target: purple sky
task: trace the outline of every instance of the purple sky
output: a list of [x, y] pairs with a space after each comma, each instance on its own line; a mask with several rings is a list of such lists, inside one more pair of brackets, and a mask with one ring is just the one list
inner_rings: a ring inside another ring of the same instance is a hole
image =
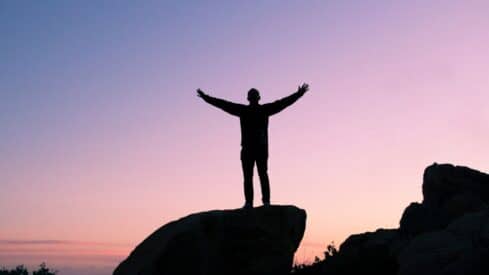
[[[489, 103], [489, 1], [261, 1], [155, 2], [111, 1], [105, 2], [12, 1], [0, 3], [0, 191], [0, 240], [26, 241], [0, 249], [0, 265], [13, 265], [23, 261], [36, 264], [46, 260], [65, 274], [99, 274], [92, 270], [105, 266], [108, 271], [138, 243], [159, 226], [193, 212], [241, 207], [243, 202], [242, 178], [239, 156], [239, 120], [205, 104], [194, 93], [199, 88], [212, 95], [245, 104], [247, 90], [254, 87], [260, 90], [264, 103], [293, 93], [302, 82], [310, 83], [311, 91], [291, 107], [270, 120], [270, 169], [272, 204], [295, 204], [308, 212], [307, 232], [297, 257], [300, 262], [320, 255], [330, 241], [341, 243], [348, 235], [382, 227], [397, 227], [403, 209], [412, 201], [421, 201], [422, 169], [434, 162], [449, 162], [488, 171]], [[75, 264], [60, 255], [67, 252], [96, 260]], [[47, 254], [52, 248], [31, 240], [63, 240], [63, 245], [49, 244], [64, 252]], [[260, 198], [259, 188], [255, 183], [255, 197]]]

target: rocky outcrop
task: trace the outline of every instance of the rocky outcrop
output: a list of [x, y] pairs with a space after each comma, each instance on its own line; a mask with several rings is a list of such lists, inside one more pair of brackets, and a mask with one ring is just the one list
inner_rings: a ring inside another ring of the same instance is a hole
[[435, 163], [425, 169], [422, 188], [423, 192], [423, 203], [412, 203], [405, 209], [400, 222], [400, 229], [402, 233], [411, 236], [415, 236], [422, 233], [444, 229], [452, 221], [466, 214], [480, 211], [487, 208], [489, 201], [489, 175], [480, 172], [466, 167]]
[[[404, 246], [404, 241], [401, 237], [397, 229], [379, 229], [374, 232], [367, 232], [365, 233], [352, 235], [343, 242], [340, 247], [340, 254], [353, 260], [356, 258], [361, 258], [370, 257], [373, 255], [382, 255], [382, 257], [375, 256], [371, 258], [387, 262], [394, 260], [399, 251]], [[373, 263], [378, 269], [378, 263]], [[382, 259], [386, 259], [390, 259], [385, 261]]]
[[489, 267], [486, 260], [489, 255], [489, 193], [489, 175], [467, 167], [435, 163], [425, 169], [422, 186], [423, 196], [422, 203], [411, 203], [405, 210], [400, 221], [399, 231], [405, 244], [397, 255], [397, 261], [399, 265], [398, 275], [477, 274], [489, 274]]
[[443, 230], [424, 233], [417, 236], [403, 249], [399, 256], [398, 260], [400, 264], [399, 275], [409, 275], [413, 274], [420, 275], [465, 274], [478, 275], [489, 274], [489, 266], [487, 260], [489, 257], [489, 211], [486, 210], [475, 213], [471, 213], [457, 219], [451, 223]]
[[341, 275], [364, 274], [374, 274], [378, 275], [391, 274], [395, 274], [398, 269], [397, 255], [404, 244], [402, 239], [397, 229], [378, 229], [378, 231], [352, 235], [345, 240], [341, 245], [338, 251], [329, 248], [325, 255], [325, 259], [317, 262], [310, 266], [300, 266], [295, 268], [293, 274], [298, 275]]
[[399, 229], [380, 229], [375, 232], [370, 232], [352, 235], [342, 243], [338, 252], [322, 261], [298, 271], [295, 275], [337, 275], [358, 274], [399, 275], [489, 275], [489, 214], [489, 175], [480, 172], [466, 167], [435, 163], [425, 169], [423, 180], [423, 199], [421, 203], [413, 202], [405, 209], [401, 219]]
[[415, 274], [419, 275], [454, 274], [489, 274], [489, 268], [483, 259], [489, 255], [489, 240], [486, 236], [489, 226], [489, 175], [467, 167], [435, 163], [425, 169], [422, 188], [423, 194], [423, 203], [412, 203], [405, 209], [400, 222], [400, 232], [404, 238], [410, 240], [398, 255], [399, 275], [408, 275]]
[[113, 275], [175, 275], [180, 274], [197, 275], [201, 274], [212, 275], [225, 274], [248, 275], [264, 275], [285, 274], [289, 272], [291, 268], [294, 254], [304, 234], [306, 218], [305, 211], [293, 206], [270, 206], [246, 210], [242, 209], [232, 210], [218, 210], [194, 214], [165, 225], [156, 231], [135, 248], [128, 258], [116, 268]]
[[423, 193], [423, 204], [436, 207], [442, 206], [455, 197], [465, 194], [478, 197], [483, 201], [489, 201], [489, 175], [467, 167], [461, 166], [455, 166], [451, 164], [440, 164], [434, 163], [434, 164], [426, 168], [424, 172], [422, 189]]
[[396, 255], [398, 251], [402, 246], [402, 242], [398, 230], [394, 229], [380, 229], [374, 232], [369, 232], [352, 235], [345, 240], [340, 246], [339, 252], [335, 256], [334, 264], [330, 264], [329, 267], [325, 266], [325, 270], [329, 270], [329, 274], [391, 274], [397, 272], [398, 266]]

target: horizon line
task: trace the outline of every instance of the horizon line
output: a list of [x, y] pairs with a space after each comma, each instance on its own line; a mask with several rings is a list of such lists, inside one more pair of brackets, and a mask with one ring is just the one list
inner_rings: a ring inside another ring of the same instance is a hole
[[72, 244], [85, 245], [89, 245], [112, 246], [129, 246], [134, 245], [129, 243], [106, 242], [85, 241], [71, 240], [44, 239], [0, 239], [0, 244], [26, 245], [68, 245]]

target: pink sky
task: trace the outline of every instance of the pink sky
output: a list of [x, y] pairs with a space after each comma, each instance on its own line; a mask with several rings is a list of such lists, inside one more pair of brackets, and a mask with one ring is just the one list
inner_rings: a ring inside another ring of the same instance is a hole
[[[489, 5], [487, 1], [410, 1], [396, 4], [386, 1], [306, 3], [271, 1], [266, 3], [156, 4], [68, 5], [61, 2], [51, 6], [6, 4], [0, 34], [8, 43], [1, 45], [0, 91], [0, 185], [0, 240], [67, 240], [68, 244], [50, 244], [62, 250], [69, 246], [70, 253], [108, 257], [113, 266], [150, 233], [165, 223], [194, 212], [241, 207], [243, 203], [238, 120], [201, 102], [194, 93], [197, 87], [212, 95], [244, 104], [247, 89], [255, 87], [261, 91], [263, 103], [291, 94], [303, 82], [310, 83], [311, 91], [291, 107], [270, 120], [270, 169], [272, 204], [295, 204], [308, 212], [307, 230], [297, 258], [306, 261], [321, 253], [332, 240], [339, 245], [348, 235], [385, 227], [397, 227], [403, 210], [411, 201], [421, 201], [422, 169], [434, 162], [448, 162], [488, 171], [489, 103]], [[56, 266], [73, 266], [69, 260], [47, 256], [52, 247], [27, 242], [0, 249], [0, 265], [13, 265], [28, 259], [34, 264], [48, 258]], [[260, 196], [255, 176], [255, 198]]]

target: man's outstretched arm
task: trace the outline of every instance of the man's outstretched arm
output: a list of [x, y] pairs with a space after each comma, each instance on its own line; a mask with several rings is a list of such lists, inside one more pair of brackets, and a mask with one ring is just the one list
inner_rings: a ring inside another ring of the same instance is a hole
[[206, 102], [216, 107], [221, 109], [226, 112], [232, 115], [238, 116], [240, 115], [243, 108], [243, 105], [231, 102], [221, 99], [209, 96], [199, 89], [197, 89], [198, 96], [200, 97]]
[[295, 102], [306, 93], [309, 89], [309, 85], [305, 83], [300, 86], [299, 86], [297, 91], [291, 95], [271, 103], [265, 104], [267, 111], [268, 115], [272, 115], [277, 113], [281, 111]]

